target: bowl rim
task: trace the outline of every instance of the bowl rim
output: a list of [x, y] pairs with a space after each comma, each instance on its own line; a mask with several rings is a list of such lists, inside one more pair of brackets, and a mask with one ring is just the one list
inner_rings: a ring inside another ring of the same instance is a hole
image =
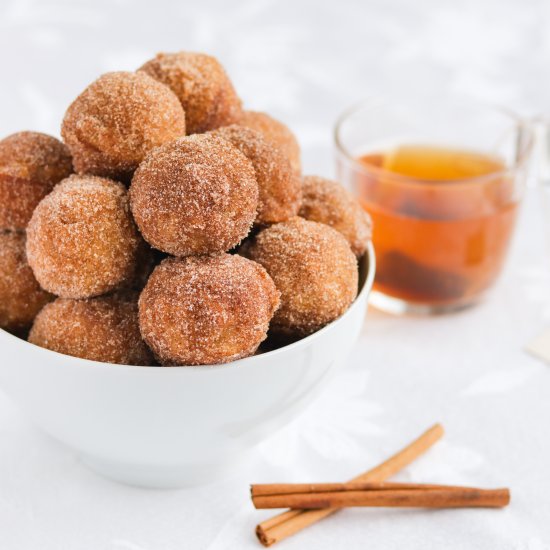
[[356, 308], [364, 295], [368, 295], [373, 287], [376, 268], [376, 259], [373, 244], [369, 241], [366, 252], [357, 262], [367, 262], [367, 272], [364, 282], [355, 299], [348, 309], [339, 317], [319, 330], [304, 338], [275, 350], [225, 363], [209, 365], [184, 365], [167, 367], [151, 366], [142, 366], [108, 363], [81, 358], [61, 353], [38, 346], [11, 334], [0, 328], [1, 337], [13, 338], [24, 345], [32, 346], [42, 352], [63, 358], [63, 360], [73, 360], [80, 367], [97, 369], [99, 365], [104, 369], [115, 369], [119, 371], [126, 369], [136, 373], [167, 372], [201, 372], [208, 373], [214, 371], [234, 369], [262, 361], [267, 356], [272, 357], [305, 347], [315, 340], [321, 337], [335, 325], [350, 315], [352, 310]]

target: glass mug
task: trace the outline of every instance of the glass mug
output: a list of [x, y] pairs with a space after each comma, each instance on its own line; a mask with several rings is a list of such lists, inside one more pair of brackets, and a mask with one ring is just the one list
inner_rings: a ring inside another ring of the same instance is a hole
[[515, 224], [516, 216], [525, 183], [528, 161], [533, 145], [532, 126], [507, 111], [472, 101], [447, 99], [439, 105], [427, 105], [416, 102], [392, 103], [381, 100], [369, 100], [345, 112], [336, 124], [337, 176], [340, 182], [354, 193], [373, 219], [373, 241], [377, 259], [377, 271], [370, 302], [376, 307], [392, 313], [440, 313], [460, 309], [478, 302], [500, 273]]

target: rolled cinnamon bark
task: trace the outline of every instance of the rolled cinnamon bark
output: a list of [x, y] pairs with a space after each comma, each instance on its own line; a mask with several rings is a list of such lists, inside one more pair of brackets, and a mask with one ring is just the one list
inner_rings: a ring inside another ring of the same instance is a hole
[[272, 508], [313, 509], [355, 507], [412, 507], [435, 508], [479, 507], [504, 507], [510, 503], [510, 494], [508, 489], [496, 489], [490, 490], [477, 488], [436, 485], [388, 483], [375, 484], [371, 483], [334, 483], [330, 484], [308, 484], [262, 485], [252, 486], [252, 499], [255, 507], [259, 509]]
[[[288, 510], [263, 522], [256, 527], [256, 534], [260, 542], [265, 546], [270, 546], [294, 534], [334, 513], [338, 509], [332, 508], [316, 510]], [[362, 482], [382, 482], [406, 467], [435, 444], [443, 436], [444, 430], [440, 424], [435, 424], [414, 441], [382, 463], [374, 468], [356, 477], [351, 481]]]

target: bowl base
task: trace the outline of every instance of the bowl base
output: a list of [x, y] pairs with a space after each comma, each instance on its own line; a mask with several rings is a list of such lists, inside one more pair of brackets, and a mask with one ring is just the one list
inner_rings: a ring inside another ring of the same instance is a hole
[[217, 463], [190, 463], [170, 466], [165, 464], [155, 465], [141, 465], [115, 462], [87, 455], [80, 455], [81, 462], [94, 472], [110, 480], [127, 485], [147, 489], [180, 489], [204, 485], [235, 477], [249, 466], [252, 459], [252, 453], [246, 452], [235, 459]]

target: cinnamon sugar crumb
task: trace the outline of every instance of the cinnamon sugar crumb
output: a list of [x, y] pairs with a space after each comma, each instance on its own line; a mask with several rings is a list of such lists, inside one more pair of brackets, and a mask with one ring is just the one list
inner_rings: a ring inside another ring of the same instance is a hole
[[154, 58], [143, 65], [139, 70], [145, 73], [166, 85], [174, 92], [180, 101], [186, 113], [187, 129], [188, 134], [202, 133], [226, 125], [234, 123], [241, 115], [241, 102], [237, 95], [231, 82], [221, 64], [213, 57], [201, 53], [189, 52], [178, 52], [176, 53], [160, 53]]
[[56, 183], [69, 176], [72, 172], [72, 161], [70, 153], [66, 146], [54, 137], [45, 134], [34, 132], [20, 132], [9, 136], [0, 141], [0, 229], [21, 230], [25, 229], [34, 209], [41, 199], [49, 193]]
[[179, 139], [156, 149], [147, 157], [136, 172], [130, 188], [130, 197], [132, 213], [145, 239], [155, 248], [177, 256], [209, 253], [228, 250], [238, 244], [249, 232], [256, 215], [258, 200], [258, 186], [252, 164], [239, 150], [225, 140], [211, 135], [194, 135]]
[[26, 260], [25, 247], [25, 236], [23, 232], [0, 231], [0, 327], [12, 332], [21, 331], [30, 327], [34, 318], [44, 305], [53, 299], [52, 295], [41, 289], [32, 272]]
[[191, 365], [225, 363], [253, 354], [266, 336], [270, 320], [279, 303], [279, 294], [271, 278], [259, 264], [241, 257], [223, 253], [210, 256], [197, 256], [180, 259], [170, 258], [165, 260], [155, 269], [139, 300], [140, 324], [142, 335], [160, 361], [166, 365]]
[[303, 200], [299, 215], [306, 219], [323, 223], [332, 227], [341, 233], [347, 240], [356, 256], [359, 257], [363, 255], [372, 236], [372, 223], [369, 215], [349, 192], [337, 182], [317, 176], [304, 176], [303, 181]]
[[234, 124], [216, 130], [211, 133], [227, 140], [240, 150], [251, 162], [254, 168], [259, 190], [259, 202], [258, 213], [255, 223], [259, 225], [266, 225], [287, 220], [297, 214], [301, 203], [301, 181], [292, 169], [288, 158], [259, 132], [246, 127]]
[[120, 286], [134, 274], [137, 250], [141, 239], [130, 214], [127, 193], [123, 185], [108, 179], [91, 176], [79, 176], [73, 175], [60, 183], [37, 207], [28, 226], [27, 235], [27, 256], [34, 273], [42, 287], [59, 296], [70, 298], [85, 298], [103, 294]]
[[304, 336], [316, 331], [343, 314], [355, 299], [358, 289], [358, 270], [357, 261], [344, 237], [330, 226], [296, 217], [288, 221], [276, 224], [260, 232], [241, 252], [247, 257], [263, 265], [272, 278], [281, 294], [281, 306], [274, 316], [271, 327], [272, 333], [292, 336]]
[[68, 108], [62, 126], [62, 136], [72, 153], [75, 169], [78, 173], [104, 176], [127, 181], [148, 152], [154, 148], [186, 134], [185, 114], [177, 98], [170, 89], [144, 73], [114, 72], [103, 75], [85, 89]]
[[267, 140], [280, 149], [286, 155], [290, 162], [292, 167], [296, 174], [301, 174], [301, 153], [299, 144], [294, 134], [286, 125], [263, 112], [249, 111], [244, 111], [237, 122], [239, 124], [257, 131], [261, 132]]
[[138, 322], [137, 293], [124, 292], [102, 297], [78, 300], [59, 298], [44, 308], [37, 317], [29, 335], [29, 342], [60, 353], [86, 359], [110, 363], [133, 365], [152, 365], [154, 361], [152, 354], [141, 338]]

